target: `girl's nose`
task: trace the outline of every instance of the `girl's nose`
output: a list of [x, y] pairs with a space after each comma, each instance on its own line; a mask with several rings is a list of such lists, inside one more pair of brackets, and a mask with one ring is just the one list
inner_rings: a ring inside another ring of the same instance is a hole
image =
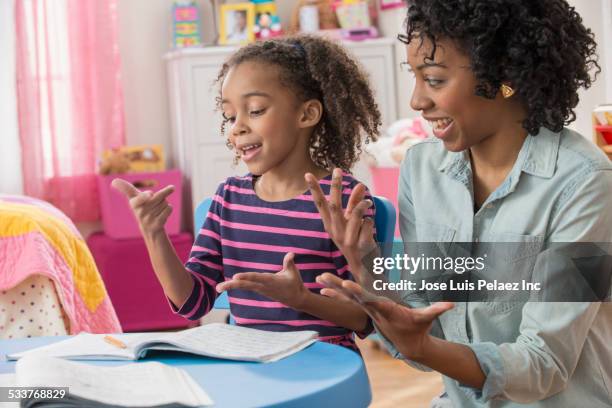
[[236, 136], [243, 135], [247, 133], [248, 133], [248, 128], [245, 123], [240, 120], [237, 118], [235, 123], [232, 125], [231, 130], [232, 135]]

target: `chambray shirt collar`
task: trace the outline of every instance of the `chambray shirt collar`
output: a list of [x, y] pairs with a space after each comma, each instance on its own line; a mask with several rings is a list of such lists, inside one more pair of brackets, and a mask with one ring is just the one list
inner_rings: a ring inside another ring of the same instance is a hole
[[[551, 178], [554, 174], [556, 166], [556, 161], [559, 149], [560, 135], [545, 128], [541, 128], [537, 135], [530, 135], [526, 138], [517, 158], [517, 160], [506, 181], [500, 187], [498, 194], [503, 195], [513, 192], [520, 177], [520, 173], [524, 172], [538, 177], [547, 178]], [[439, 171], [469, 187], [471, 186], [471, 177], [472, 175], [469, 154], [467, 150], [460, 152], [449, 152], [445, 157], [438, 168]]]
[[536, 176], [544, 178], [552, 178], [555, 172], [560, 143], [560, 134], [549, 130], [545, 128], [541, 128], [537, 136], [528, 135], [528, 139], [531, 139], [530, 144], [525, 161], [522, 168], [523, 172]]

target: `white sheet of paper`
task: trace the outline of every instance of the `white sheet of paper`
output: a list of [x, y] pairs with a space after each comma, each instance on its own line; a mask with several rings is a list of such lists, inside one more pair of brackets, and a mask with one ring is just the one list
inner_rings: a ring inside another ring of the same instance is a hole
[[50, 387], [69, 387], [70, 393], [80, 397], [113, 405], [128, 406], [146, 406], [178, 403], [193, 407], [212, 405], [212, 400], [183, 370], [156, 362], [140, 363], [130, 363], [120, 366], [111, 367], [90, 365], [48, 357], [29, 355], [19, 360], [16, 365], [17, 380], [19, 385], [31, 387], [41, 386]]

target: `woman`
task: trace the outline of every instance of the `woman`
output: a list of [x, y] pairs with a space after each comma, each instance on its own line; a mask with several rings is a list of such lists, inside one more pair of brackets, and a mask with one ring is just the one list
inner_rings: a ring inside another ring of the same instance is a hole
[[[400, 225], [403, 242], [515, 242], [549, 247], [556, 242], [612, 242], [612, 167], [606, 157], [586, 139], [563, 126], [574, 120], [579, 88], [591, 86], [590, 69], [598, 69], [592, 32], [583, 26], [579, 15], [563, 0], [409, 0], [406, 34], [399, 38], [406, 44], [407, 62], [416, 79], [410, 106], [432, 123], [435, 138], [410, 148], [402, 165], [399, 190]], [[367, 287], [367, 272], [360, 261], [365, 249], [371, 247], [371, 221], [360, 221], [367, 203], [359, 204], [351, 214], [342, 214], [337, 204], [340, 188], [337, 179], [329, 202], [325, 200], [313, 175], [306, 175], [327, 230], [350, 263], [351, 270], [363, 286], [326, 275], [317, 280], [327, 286], [323, 294], [357, 300], [372, 318], [395, 355], [420, 367], [436, 370], [444, 375], [445, 389], [454, 406], [512, 406], [524, 402], [536, 406], [561, 406], [608, 407], [612, 405], [612, 304], [581, 302], [572, 303], [516, 302], [501, 309], [484, 302], [435, 303], [424, 308], [411, 308], [399, 303], [371, 300], [361, 286]]]

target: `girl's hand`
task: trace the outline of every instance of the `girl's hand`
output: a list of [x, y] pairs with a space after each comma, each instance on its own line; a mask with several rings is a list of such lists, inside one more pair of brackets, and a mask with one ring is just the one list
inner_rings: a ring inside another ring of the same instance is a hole
[[[321, 216], [326, 231], [350, 264], [355, 265], [360, 265], [363, 258], [377, 248], [374, 238], [374, 221], [370, 218], [363, 219], [365, 213], [372, 205], [372, 201], [365, 199], [365, 186], [359, 183], [352, 191], [346, 210], [342, 211], [342, 170], [337, 168], [333, 170], [329, 201], [325, 197], [315, 176], [310, 173], [305, 174], [305, 178], [308, 184], [316, 206]], [[355, 267], [352, 272], [356, 279], [360, 280], [359, 273]]]
[[172, 208], [165, 199], [174, 191], [174, 186], [170, 185], [154, 193], [150, 191], [140, 191], [130, 183], [120, 178], [117, 178], [112, 181], [111, 185], [126, 196], [129, 200], [130, 206], [139, 224], [140, 229], [144, 236], [151, 236], [164, 230], [164, 226], [168, 218], [172, 211]]
[[300, 310], [306, 299], [311, 293], [304, 285], [299, 271], [294, 262], [294, 253], [287, 253], [284, 258], [283, 263], [283, 269], [275, 273], [249, 272], [238, 273], [234, 275], [232, 280], [220, 283], [216, 288], [219, 293], [232, 289], [239, 289], [252, 291], [281, 303], [296, 310]]
[[340, 299], [351, 300], [360, 305], [367, 314], [372, 318], [378, 329], [397, 349], [401, 354], [410, 359], [420, 358], [427, 348], [427, 342], [432, 339], [429, 334], [433, 321], [446, 311], [454, 307], [452, 302], [438, 302], [428, 307], [417, 309], [410, 308], [384, 298], [375, 296], [367, 292], [355, 282], [340, 279], [336, 276], [328, 273], [317, 277], [317, 281], [327, 287], [321, 291], [322, 295]]

